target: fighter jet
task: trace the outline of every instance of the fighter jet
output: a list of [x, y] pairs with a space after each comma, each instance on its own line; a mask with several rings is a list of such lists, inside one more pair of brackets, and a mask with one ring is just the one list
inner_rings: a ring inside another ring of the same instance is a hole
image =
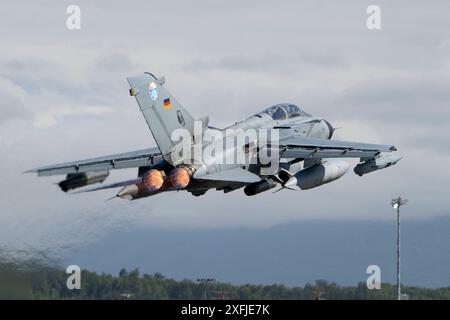
[[[131, 200], [152, 196], [163, 192], [185, 190], [195, 196], [203, 195], [212, 188], [226, 193], [243, 188], [245, 195], [252, 196], [270, 190], [307, 190], [333, 181], [343, 176], [351, 166], [341, 158], [360, 158], [359, 162], [354, 168], [354, 172], [360, 176], [396, 164], [401, 158], [393, 145], [384, 145], [332, 140], [335, 129], [327, 120], [309, 114], [292, 103], [281, 103], [270, 107], [246, 119], [221, 129], [210, 126], [208, 116], [196, 119], [184, 108], [166, 88], [164, 76], [158, 78], [147, 72], [127, 79], [130, 86], [130, 95], [135, 98], [157, 145], [153, 148], [40, 167], [27, 171], [42, 176], [65, 174], [66, 178], [58, 183], [62, 191], [74, 193], [116, 188], [121, 188], [115, 197]], [[112, 169], [137, 168], [137, 177], [106, 185], [88, 186], [97, 183], [103, 183]]]

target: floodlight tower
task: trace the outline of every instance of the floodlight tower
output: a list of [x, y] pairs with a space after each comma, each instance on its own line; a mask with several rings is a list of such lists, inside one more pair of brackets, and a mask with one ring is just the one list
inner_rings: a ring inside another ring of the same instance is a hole
[[203, 298], [204, 300], [208, 300], [207, 289], [208, 286], [206, 285], [209, 283], [214, 283], [218, 281], [214, 278], [199, 278], [198, 277], [197, 282], [202, 283], [204, 283], [204, 287]]
[[401, 300], [401, 294], [400, 273], [400, 207], [405, 204], [409, 201], [407, 199], [403, 199], [399, 196], [398, 198], [395, 198], [391, 200], [391, 205], [395, 210], [396, 208], [397, 218], [397, 300]]

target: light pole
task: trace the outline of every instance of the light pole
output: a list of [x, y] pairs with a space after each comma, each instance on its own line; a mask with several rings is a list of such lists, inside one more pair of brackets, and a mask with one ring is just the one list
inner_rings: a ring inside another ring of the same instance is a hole
[[400, 197], [391, 200], [391, 205], [395, 210], [396, 208], [397, 218], [397, 300], [401, 300], [400, 268], [400, 207], [405, 204], [409, 201], [407, 199], [403, 199], [399, 196]]

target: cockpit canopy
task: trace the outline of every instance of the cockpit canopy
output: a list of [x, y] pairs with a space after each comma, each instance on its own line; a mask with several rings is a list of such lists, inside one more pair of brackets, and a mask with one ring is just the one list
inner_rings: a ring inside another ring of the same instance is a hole
[[297, 106], [293, 104], [285, 103], [283, 104], [278, 104], [273, 106], [266, 109], [260, 113], [258, 114], [267, 114], [272, 117], [273, 120], [283, 120], [289, 118], [310, 116], [310, 115], [303, 111]]

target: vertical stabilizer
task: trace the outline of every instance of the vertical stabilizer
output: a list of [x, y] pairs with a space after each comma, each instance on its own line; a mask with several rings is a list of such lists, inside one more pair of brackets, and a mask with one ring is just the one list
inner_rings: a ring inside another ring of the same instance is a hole
[[145, 73], [141, 75], [127, 78], [131, 87], [130, 91], [130, 95], [135, 96], [141, 110], [151, 132], [165, 160], [171, 162], [170, 155], [174, 148], [175, 143], [171, 138], [173, 130], [181, 128], [188, 130], [192, 138], [194, 131], [194, 120], [187, 110], [169, 93], [164, 86], [164, 77], [158, 78], [149, 73]]

